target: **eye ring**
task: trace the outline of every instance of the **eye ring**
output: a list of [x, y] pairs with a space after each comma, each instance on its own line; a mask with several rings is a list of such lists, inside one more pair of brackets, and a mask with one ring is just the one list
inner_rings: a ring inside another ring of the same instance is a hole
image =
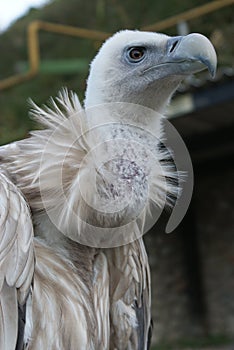
[[136, 63], [142, 61], [145, 56], [146, 49], [144, 47], [140, 47], [140, 46], [138, 47], [132, 47], [128, 49], [128, 57], [131, 62]]

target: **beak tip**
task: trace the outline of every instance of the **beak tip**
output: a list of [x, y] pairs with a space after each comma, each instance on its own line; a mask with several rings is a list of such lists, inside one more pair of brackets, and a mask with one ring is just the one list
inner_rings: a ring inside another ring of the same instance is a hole
[[214, 79], [216, 75], [217, 68], [216, 65], [210, 64], [208, 64], [207, 67], [210, 75], [212, 79]]
[[212, 71], [210, 71], [211, 78], [214, 79], [216, 75], [216, 68]]

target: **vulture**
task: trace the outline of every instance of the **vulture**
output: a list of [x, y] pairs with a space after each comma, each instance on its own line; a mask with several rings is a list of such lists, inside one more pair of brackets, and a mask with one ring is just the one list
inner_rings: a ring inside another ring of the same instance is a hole
[[150, 274], [147, 256], [142, 237], [165, 206], [173, 207], [181, 193], [179, 180], [183, 173], [183, 169], [178, 169], [173, 159], [173, 151], [165, 146], [166, 136], [163, 129], [164, 114], [171, 97], [185, 76], [207, 69], [213, 77], [216, 69], [216, 55], [213, 46], [205, 36], [196, 33], [185, 36], [170, 37], [164, 34], [131, 30], [121, 30], [108, 39], [102, 46], [91, 64], [83, 107], [79, 101], [77, 95], [63, 88], [56, 98], [50, 100], [47, 105], [39, 107], [31, 101], [31, 115], [42, 127], [27, 138], [1, 147], [0, 158], [0, 350], [19, 350], [95, 350], [149, 350], [151, 333], [151, 305]]

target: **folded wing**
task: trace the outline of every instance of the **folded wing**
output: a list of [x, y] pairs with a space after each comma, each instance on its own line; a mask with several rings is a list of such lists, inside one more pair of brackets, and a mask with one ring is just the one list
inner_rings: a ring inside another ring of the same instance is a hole
[[18, 326], [19, 320], [18, 307], [23, 306], [29, 291], [32, 279], [34, 268], [33, 239], [33, 227], [29, 208], [23, 196], [17, 187], [13, 183], [4, 169], [0, 167], [0, 259], [0, 349], [15, 350], [18, 337], [18, 333], [22, 333]]

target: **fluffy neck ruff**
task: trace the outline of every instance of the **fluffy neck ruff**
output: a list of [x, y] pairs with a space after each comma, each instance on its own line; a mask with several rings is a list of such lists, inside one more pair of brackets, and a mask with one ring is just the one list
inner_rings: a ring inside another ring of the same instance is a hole
[[[83, 111], [76, 95], [63, 90], [55, 100], [51, 99], [50, 106], [40, 108], [33, 104], [32, 114], [35, 120], [45, 127], [46, 129], [32, 132], [31, 137], [17, 143], [17, 151], [9, 156], [9, 167], [16, 177], [16, 181], [26, 197], [36, 217], [47, 214], [57, 229], [70, 238], [86, 245], [104, 247], [125, 244], [141, 236], [144, 232], [147, 215], [151, 215], [152, 204], [161, 211], [167, 201], [170, 205], [170, 198], [176, 197], [178, 190], [176, 185], [177, 173], [171, 161], [171, 154], [161, 146], [162, 133], [160, 115], [157, 121], [152, 122], [156, 134], [150, 134], [149, 130], [145, 130], [145, 120], [150, 117], [145, 115], [143, 125], [140, 125], [138, 112], [123, 113], [123, 104], [114, 110], [106, 107], [98, 110]], [[126, 123], [126, 116], [130, 116], [131, 123]]]

